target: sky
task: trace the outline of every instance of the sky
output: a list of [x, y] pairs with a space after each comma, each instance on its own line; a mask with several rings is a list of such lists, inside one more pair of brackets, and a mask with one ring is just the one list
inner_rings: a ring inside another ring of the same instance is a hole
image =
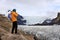
[[0, 0], [0, 13], [3, 14], [8, 15], [8, 12], [6, 11], [10, 10], [15, 9], [13, 8], [17, 9], [17, 13], [23, 16], [35, 16], [46, 17], [55, 18], [56, 17], [58, 12], [60, 12], [60, 0]]

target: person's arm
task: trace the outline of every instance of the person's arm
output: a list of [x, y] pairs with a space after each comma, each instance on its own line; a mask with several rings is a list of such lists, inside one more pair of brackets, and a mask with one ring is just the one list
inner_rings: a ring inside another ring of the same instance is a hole
[[19, 15], [16, 13], [13, 14], [17, 17]]

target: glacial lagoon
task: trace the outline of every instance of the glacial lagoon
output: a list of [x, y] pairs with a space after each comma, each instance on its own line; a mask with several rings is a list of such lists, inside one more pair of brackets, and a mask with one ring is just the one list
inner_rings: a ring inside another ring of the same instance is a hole
[[26, 34], [30, 34], [34, 35], [37, 39], [38, 40], [60, 40], [60, 25], [56, 25], [44, 26], [32, 26], [22, 25], [18, 25], [18, 29], [23, 30]]

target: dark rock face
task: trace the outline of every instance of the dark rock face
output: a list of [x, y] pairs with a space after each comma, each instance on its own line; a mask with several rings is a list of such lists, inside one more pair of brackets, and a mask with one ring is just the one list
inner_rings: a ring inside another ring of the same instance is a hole
[[52, 25], [52, 22], [51, 24], [52, 20], [51, 19], [47, 19], [41, 24], [48, 25]]
[[47, 19], [41, 24], [39, 23], [33, 25], [52, 25], [56, 24], [60, 25], [60, 12], [58, 12], [58, 14], [56, 18], [52, 19]]
[[58, 12], [58, 14], [56, 18], [52, 20], [52, 23], [60, 25], [60, 12]]
[[[59, 11], [57, 17], [51, 20], [46, 20], [41, 24], [45, 24], [50, 25], [56, 24], [60, 25], [60, 14]], [[51, 21], [49, 23], [46, 21]]]
[[17, 18], [18, 20], [18, 25], [26, 25], [26, 20], [24, 20], [24, 17], [20, 15], [19, 14]]

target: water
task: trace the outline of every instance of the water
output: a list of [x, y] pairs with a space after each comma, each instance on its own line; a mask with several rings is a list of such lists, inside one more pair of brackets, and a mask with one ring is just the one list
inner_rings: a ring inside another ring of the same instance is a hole
[[38, 40], [60, 40], [60, 25], [56, 25], [48, 26], [21, 26], [23, 25], [19, 26], [21, 25], [17, 26], [20, 27], [18, 28], [24, 31], [24, 32], [28, 34], [32, 34], [35, 35]]

